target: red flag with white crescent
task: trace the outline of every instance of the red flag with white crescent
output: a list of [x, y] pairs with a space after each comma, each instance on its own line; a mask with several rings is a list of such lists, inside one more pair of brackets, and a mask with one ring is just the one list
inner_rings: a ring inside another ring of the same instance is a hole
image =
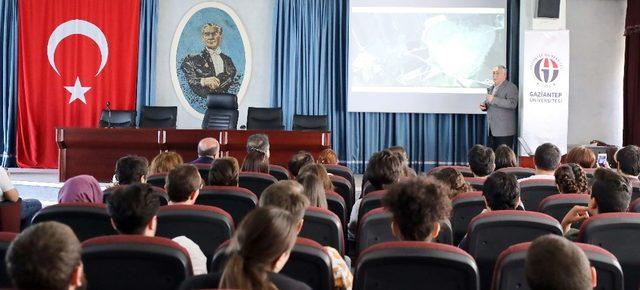
[[124, 0], [22, 0], [17, 2], [19, 7], [18, 97], [17, 162], [21, 167], [58, 168], [58, 152], [55, 140], [55, 127], [97, 127], [101, 112], [108, 100], [112, 110], [135, 110], [139, 29], [140, 1]]

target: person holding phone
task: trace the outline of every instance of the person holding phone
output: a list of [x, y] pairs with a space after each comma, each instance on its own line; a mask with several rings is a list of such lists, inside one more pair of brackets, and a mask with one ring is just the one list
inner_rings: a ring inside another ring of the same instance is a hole
[[506, 79], [507, 73], [507, 67], [498, 64], [492, 71], [494, 84], [487, 89], [487, 97], [479, 106], [482, 111], [486, 111], [489, 124], [489, 146], [495, 151], [499, 145], [504, 144], [510, 147], [513, 147], [514, 136], [516, 132], [517, 124], [516, 112], [518, 104], [518, 88], [512, 83]]

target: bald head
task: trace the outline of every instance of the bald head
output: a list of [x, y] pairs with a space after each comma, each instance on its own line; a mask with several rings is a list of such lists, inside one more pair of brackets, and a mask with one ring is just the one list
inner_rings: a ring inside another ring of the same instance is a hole
[[218, 155], [220, 146], [219, 147], [219, 143], [215, 138], [207, 137], [209, 138], [204, 138], [199, 141], [198, 146], [198, 156], [201, 157], [209, 157], [214, 158]]

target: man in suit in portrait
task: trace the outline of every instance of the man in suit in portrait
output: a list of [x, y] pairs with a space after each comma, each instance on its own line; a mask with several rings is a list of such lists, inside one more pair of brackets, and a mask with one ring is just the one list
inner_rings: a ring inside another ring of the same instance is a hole
[[480, 105], [480, 109], [487, 112], [487, 116], [489, 125], [489, 146], [495, 151], [499, 145], [504, 144], [513, 148], [513, 142], [517, 127], [517, 119], [516, 115], [518, 103], [518, 88], [512, 83], [506, 79], [507, 73], [506, 67], [500, 65], [493, 68], [493, 77], [494, 85], [487, 89], [487, 97]]
[[220, 43], [221, 45], [223, 31], [221, 26], [211, 23], [206, 23], [201, 29], [201, 37], [205, 47], [199, 54], [189, 55], [182, 60], [181, 68], [191, 89], [199, 96], [206, 98], [208, 94], [215, 93], [227, 93], [230, 87], [233, 85], [236, 74], [236, 68], [230, 57], [221, 52]]

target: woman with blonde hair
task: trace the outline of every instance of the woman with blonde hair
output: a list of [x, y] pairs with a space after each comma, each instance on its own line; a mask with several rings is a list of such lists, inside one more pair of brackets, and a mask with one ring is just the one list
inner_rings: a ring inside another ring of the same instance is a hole
[[160, 173], [165, 173], [170, 171], [183, 163], [183, 159], [178, 153], [171, 151], [166, 151], [159, 154], [154, 158], [149, 166], [148, 175]]
[[334, 190], [333, 185], [324, 166], [319, 164], [308, 164], [301, 168], [296, 179], [299, 183], [303, 185], [304, 193], [310, 201], [310, 206], [320, 207], [326, 209], [328, 208], [327, 204], [326, 193]]

